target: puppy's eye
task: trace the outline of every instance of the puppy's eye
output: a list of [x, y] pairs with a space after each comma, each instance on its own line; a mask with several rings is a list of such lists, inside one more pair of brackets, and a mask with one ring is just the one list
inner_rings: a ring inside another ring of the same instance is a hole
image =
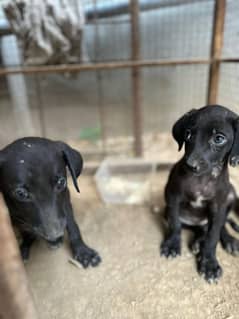
[[13, 193], [16, 199], [20, 201], [26, 201], [30, 199], [30, 195], [28, 191], [23, 187], [19, 187], [15, 189]]
[[216, 134], [213, 138], [213, 142], [218, 145], [221, 145], [225, 143], [226, 141], [226, 139], [224, 135], [220, 134]]
[[57, 191], [61, 191], [65, 189], [67, 184], [66, 179], [65, 177], [59, 177], [57, 181], [56, 186]]
[[187, 129], [185, 132], [185, 141], [189, 141], [191, 138], [192, 134], [190, 129]]

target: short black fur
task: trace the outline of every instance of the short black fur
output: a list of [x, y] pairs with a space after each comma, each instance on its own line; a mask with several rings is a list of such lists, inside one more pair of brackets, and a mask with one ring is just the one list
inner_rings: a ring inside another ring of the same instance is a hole
[[35, 137], [27, 137], [15, 141], [4, 148], [0, 153], [0, 189], [4, 196], [5, 201], [8, 207], [13, 224], [17, 226], [22, 236], [21, 253], [24, 260], [29, 259], [30, 247], [37, 238], [45, 239], [51, 247], [57, 247], [62, 243], [65, 231], [67, 230], [70, 243], [74, 258], [82, 264], [84, 268], [90, 266], [96, 266], [100, 263], [101, 259], [98, 253], [86, 245], [83, 240], [78, 226], [74, 218], [70, 198], [70, 194], [67, 185], [67, 176], [66, 167], [68, 167], [72, 177], [75, 188], [79, 193], [79, 188], [77, 182], [77, 178], [81, 173], [83, 165], [83, 160], [80, 153], [63, 142], [56, 141], [52, 141], [48, 139]]
[[168, 223], [168, 232], [164, 241], [161, 246], [161, 254], [167, 257], [175, 257], [181, 253], [181, 230], [183, 225], [201, 229], [200, 234], [195, 231], [195, 239], [192, 245], [192, 250], [198, 255], [197, 262], [199, 273], [203, 275], [208, 282], [216, 281], [222, 274], [222, 269], [217, 260], [216, 255], [216, 247], [219, 240], [227, 251], [236, 255], [239, 251], [239, 242], [229, 234], [225, 226], [228, 213], [234, 208], [237, 200], [235, 191], [229, 180], [228, 165], [228, 161], [232, 166], [236, 166], [239, 162], [239, 139], [238, 116], [227, 108], [217, 105], [212, 105], [188, 112], [175, 123], [173, 127], [173, 136], [178, 143], [180, 150], [185, 143], [185, 152], [182, 158], [174, 166], [171, 171], [165, 191], [166, 208], [165, 212]]

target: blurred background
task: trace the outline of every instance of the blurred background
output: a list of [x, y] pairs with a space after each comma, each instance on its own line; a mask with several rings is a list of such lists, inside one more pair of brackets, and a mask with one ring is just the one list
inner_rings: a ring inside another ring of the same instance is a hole
[[[75, 12], [80, 4], [84, 16], [81, 32], [81, 57], [68, 68], [64, 61], [47, 61], [34, 66], [24, 59], [24, 42], [14, 29], [11, 20], [4, 10], [9, 2], [5, 0], [0, 0], [0, 129], [0, 145], [2, 146], [21, 136], [36, 135], [70, 142], [84, 151], [86, 159], [90, 159], [116, 153], [160, 158], [160, 147], [162, 143], [168, 145], [167, 137], [175, 120], [184, 112], [195, 107], [200, 107], [208, 103], [218, 103], [238, 111], [239, 103], [239, 19], [239, 2], [235, 0], [220, 1], [208, 0], [147, 0], [136, 1], [114, 0], [101, 0], [63, 1], [59, 0], [43, 1], [62, 8], [65, 4]], [[23, 4], [28, 2], [16, 0], [9, 3]], [[32, 1], [33, 6], [40, 5], [41, 1]], [[82, 15], [77, 18], [82, 20]]]

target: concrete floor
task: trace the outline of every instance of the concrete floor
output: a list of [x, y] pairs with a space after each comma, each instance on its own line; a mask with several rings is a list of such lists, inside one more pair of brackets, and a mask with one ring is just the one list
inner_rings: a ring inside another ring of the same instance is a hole
[[[218, 247], [218, 258], [224, 270], [223, 277], [217, 285], [208, 285], [196, 272], [195, 258], [190, 252], [187, 246], [189, 233], [184, 230], [182, 256], [174, 260], [167, 260], [159, 256], [159, 245], [162, 240], [163, 234], [160, 224], [160, 216], [152, 214], [147, 206], [106, 206], [102, 204], [96, 192], [93, 179], [88, 177], [81, 177], [80, 182], [81, 193], [79, 196], [72, 188], [72, 200], [77, 220], [87, 243], [99, 251], [103, 260], [99, 268], [82, 270], [67, 262], [71, 255], [66, 239], [65, 246], [55, 251], [49, 250], [44, 242], [36, 243], [32, 250], [30, 261], [25, 265], [34, 296], [40, 319], [76, 319], [80, 318], [89, 319], [155, 319], [171, 318], [176, 319], [198, 318], [227, 319], [238, 318], [239, 306], [239, 259], [231, 256]], [[162, 193], [168, 172], [161, 173], [158, 180], [159, 194], [159, 205], [163, 206]]]

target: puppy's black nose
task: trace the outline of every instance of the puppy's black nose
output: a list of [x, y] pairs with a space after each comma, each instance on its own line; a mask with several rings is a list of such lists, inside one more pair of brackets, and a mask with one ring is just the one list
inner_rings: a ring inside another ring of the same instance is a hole
[[200, 168], [199, 163], [197, 160], [188, 158], [186, 161], [187, 167], [194, 172], [199, 172]]

